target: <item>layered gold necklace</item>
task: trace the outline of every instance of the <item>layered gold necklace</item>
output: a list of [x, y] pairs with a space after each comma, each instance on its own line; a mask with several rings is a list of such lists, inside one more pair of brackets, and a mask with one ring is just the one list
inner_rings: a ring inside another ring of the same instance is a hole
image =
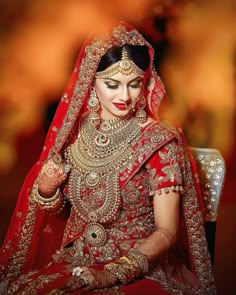
[[86, 242], [93, 246], [101, 246], [105, 244], [107, 240], [107, 234], [103, 225], [108, 224], [115, 220], [119, 211], [120, 203], [119, 173], [121, 166], [125, 164], [132, 155], [131, 143], [141, 134], [141, 128], [134, 117], [117, 120], [103, 120], [98, 130], [89, 120], [87, 116], [81, 119], [79, 127], [78, 138], [66, 151], [66, 156], [67, 160], [73, 168], [70, 175], [69, 182], [69, 198], [79, 217], [87, 223], [84, 233], [84, 238]]

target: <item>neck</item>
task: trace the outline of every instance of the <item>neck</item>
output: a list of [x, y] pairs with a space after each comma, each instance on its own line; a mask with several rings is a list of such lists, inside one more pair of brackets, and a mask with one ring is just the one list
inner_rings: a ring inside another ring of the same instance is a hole
[[132, 119], [134, 117], [132, 112], [129, 112], [128, 114], [124, 116], [120, 116], [106, 117], [102, 116], [102, 113], [101, 115], [101, 119], [102, 121], [106, 121], [111, 123], [113, 122], [126, 121]]

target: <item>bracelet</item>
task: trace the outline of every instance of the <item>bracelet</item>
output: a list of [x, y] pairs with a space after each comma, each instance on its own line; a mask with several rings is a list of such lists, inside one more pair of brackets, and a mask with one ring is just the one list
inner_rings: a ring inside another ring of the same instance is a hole
[[119, 259], [114, 262], [109, 263], [104, 266], [104, 269], [109, 271], [114, 275], [120, 280], [122, 284], [126, 285], [137, 277], [144, 273], [148, 272], [149, 266], [148, 261], [146, 256], [137, 250], [135, 249], [131, 249], [128, 253], [128, 254], [129, 255], [120, 257]]
[[[140, 275], [140, 269], [138, 265], [136, 264], [135, 263], [132, 259], [128, 259], [127, 257], [122, 257], [116, 262], [119, 263], [120, 263], [126, 272], [126, 277], [128, 278], [129, 282], [134, 280], [134, 279]], [[127, 260], [125, 259], [123, 258], [127, 258]], [[125, 261], [129, 261], [128, 263]]]
[[148, 273], [149, 267], [148, 261], [146, 256], [147, 255], [145, 255], [136, 249], [130, 249], [128, 253], [128, 257], [130, 256], [134, 258], [134, 260], [138, 263], [142, 274], [146, 273], [147, 271]]
[[35, 201], [41, 208], [43, 211], [49, 214], [56, 214], [60, 212], [64, 207], [66, 202], [66, 199], [62, 197], [59, 187], [53, 197], [47, 198], [45, 198], [40, 195], [38, 191], [38, 187], [37, 183], [35, 183], [32, 190], [32, 197]]
[[128, 281], [125, 275], [122, 271], [122, 270], [117, 263], [112, 262], [112, 263], [107, 264], [104, 266], [104, 270], [106, 270], [110, 272], [118, 278], [122, 283], [122, 284], [127, 285], [128, 283]]
[[123, 261], [122, 260], [128, 263], [128, 264], [132, 264], [131, 260], [127, 257], [125, 256], [121, 256], [123, 257], [119, 258], [119, 261]]
[[133, 273], [133, 278], [138, 277], [141, 275], [141, 271], [138, 261], [131, 256], [129, 256], [129, 258], [131, 262], [131, 273]]
[[38, 184], [35, 184], [33, 189], [34, 191], [34, 196], [37, 202], [38, 201], [40, 203], [50, 203], [54, 201], [58, 198], [60, 193], [60, 189], [58, 187], [56, 191], [56, 192], [52, 197], [48, 198], [43, 197], [39, 194], [38, 189]]

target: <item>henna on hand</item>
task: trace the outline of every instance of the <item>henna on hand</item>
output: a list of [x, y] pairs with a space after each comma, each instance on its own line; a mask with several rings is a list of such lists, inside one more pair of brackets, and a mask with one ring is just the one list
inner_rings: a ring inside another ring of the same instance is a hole
[[41, 170], [39, 174], [38, 181], [38, 186], [39, 194], [43, 196], [44, 197], [50, 197], [54, 195], [57, 189], [66, 179], [68, 175], [68, 174], [64, 172], [63, 165], [61, 164], [57, 164], [52, 160], [48, 160], [44, 165]]
[[118, 282], [118, 279], [113, 274], [108, 271], [104, 270], [97, 270], [90, 268], [86, 267], [82, 267], [83, 271], [81, 275], [77, 276], [72, 276], [67, 282], [63, 289], [66, 293], [72, 292], [78, 289], [80, 289], [80, 294], [84, 294], [92, 290], [96, 289], [100, 289], [113, 286]]

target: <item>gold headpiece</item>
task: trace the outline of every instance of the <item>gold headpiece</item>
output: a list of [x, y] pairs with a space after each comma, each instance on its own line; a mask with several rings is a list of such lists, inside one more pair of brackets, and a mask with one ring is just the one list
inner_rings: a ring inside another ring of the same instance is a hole
[[104, 79], [109, 78], [119, 73], [120, 73], [127, 76], [133, 73], [137, 74], [138, 76], [143, 77], [145, 73], [143, 70], [142, 70], [131, 60], [129, 58], [127, 50], [123, 47], [122, 51], [122, 55], [121, 60], [113, 64], [104, 70], [96, 73], [95, 77], [98, 78]]

